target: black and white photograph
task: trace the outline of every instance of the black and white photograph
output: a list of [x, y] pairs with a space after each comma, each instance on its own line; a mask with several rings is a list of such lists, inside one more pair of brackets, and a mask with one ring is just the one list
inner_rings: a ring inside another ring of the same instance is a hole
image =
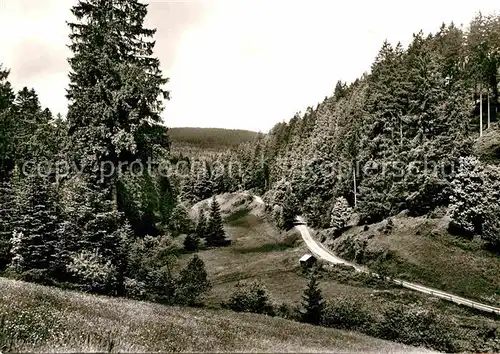
[[292, 0], [0, 0], [0, 353], [388, 353], [500, 353], [500, 7], [498, 1]]

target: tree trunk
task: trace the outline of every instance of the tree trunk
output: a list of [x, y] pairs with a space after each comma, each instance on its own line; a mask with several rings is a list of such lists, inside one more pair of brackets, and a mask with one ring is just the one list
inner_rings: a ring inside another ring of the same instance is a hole
[[119, 182], [115, 181], [114, 181], [112, 185], [112, 191], [113, 209], [114, 211], [118, 211], [119, 207], [118, 206], [118, 196], [117, 189], [118, 191], [117, 184]]
[[490, 127], [490, 96], [489, 87], [488, 89], [488, 105], [487, 109], [488, 113], [487, 122], [487, 129], [491, 128]]
[[357, 190], [356, 181], [356, 168], [354, 165], [353, 170], [353, 177], [354, 193], [354, 207], [358, 206], [357, 205], [357, 193], [356, 188]]
[[482, 87], [480, 87], [480, 137], [482, 137], [483, 133], [483, 100], [482, 91]]
[[495, 74], [491, 76], [490, 89], [491, 87], [492, 93], [492, 115], [491, 120], [496, 121], [497, 121], [498, 105], [499, 96], [498, 83], [497, 76], [498, 72], [498, 68], [499, 67], [495, 68]]

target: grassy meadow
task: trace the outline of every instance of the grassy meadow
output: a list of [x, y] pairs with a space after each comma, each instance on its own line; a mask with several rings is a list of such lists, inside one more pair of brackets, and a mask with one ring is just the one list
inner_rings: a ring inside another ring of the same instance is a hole
[[173, 307], [124, 299], [96, 296], [0, 278], [0, 316], [1, 320], [0, 335], [0, 351], [29, 352], [201, 352], [338, 352], [347, 353], [362, 352], [385, 353], [426, 353], [431, 351], [413, 348], [369, 337], [358, 333], [312, 326], [277, 318], [219, 310]]

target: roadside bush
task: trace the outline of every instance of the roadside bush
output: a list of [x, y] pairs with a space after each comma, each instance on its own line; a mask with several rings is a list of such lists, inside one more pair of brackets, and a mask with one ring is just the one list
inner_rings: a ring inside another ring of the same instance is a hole
[[291, 232], [289, 232], [286, 236], [283, 242], [284, 245], [288, 247], [294, 247], [297, 242], [297, 241], [301, 239], [301, 237], [299, 233], [295, 231]]
[[378, 254], [374, 253], [374, 257], [377, 256], [374, 260], [370, 262], [370, 268], [381, 277], [384, 278], [388, 277], [392, 279], [396, 275], [394, 271], [393, 264], [398, 264], [398, 257], [395, 251], [391, 250], [387, 250], [383, 251], [379, 251]]
[[500, 206], [490, 206], [490, 210], [486, 213], [484, 222], [483, 227], [483, 233], [482, 237], [495, 252], [500, 252]]
[[402, 306], [395, 306], [386, 310], [382, 321], [378, 323], [375, 331], [377, 336], [381, 338], [417, 346], [424, 346], [442, 351], [451, 352], [457, 350], [452, 337], [453, 324], [449, 323], [442, 317], [433, 311], [414, 307]]
[[354, 260], [354, 259], [356, 255], [356, 251], [357, 247], [355, 239], [351, 236], [347, 236], [341, 243], [337, 245], [335, 250], [339, 255], [345, 259], [350, 261]]
[[324, 310], [321, 324], [326, 327], [353, 330], [367, 330], [373, 321], [372, 317], [366, 310], [360, 302], [345, 298], [341, 298], [332, 302], [328, 302]]
[[244, 282], [236, 284], [236, 291], [232, 294], [230, 298], [223, 306], [237, 312], [247, 312], [270, 315], [275, 315], [272, 303], [271, 303], [266, 289], [259, 281], [253, 281], [249, 283]]

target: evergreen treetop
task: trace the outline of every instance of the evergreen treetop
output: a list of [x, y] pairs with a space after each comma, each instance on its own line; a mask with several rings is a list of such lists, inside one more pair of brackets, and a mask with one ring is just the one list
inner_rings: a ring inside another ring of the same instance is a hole
[[[73, 57], [69, 59], [71, 68], [69, 88], [67, 94], [69, 101], [68, 113], [69, 133], [72, 143], [73, 158], [91, 175], [96, 167], [100, 168], [103, 162], [110, 163], [115, 169], [119, 162], [153, 157], [160, 150], [168, 147], [166, 129], [160, 125], [164, 99], [168, 99], [168, 93], [162, 86], [168, 81], [162, 77], [159, 60], [152, 56], [155, 43], [151, 38], [156, 30], [144, 28], [143, 24], [147, 13], [147, 6], [136, 0], [81, 0], [71, 10], [78, 21], [68, 24], [71, 30], [70, 38]], [[116, 173], [105, 180], [105, 186], [113, 186], [116, 182]]]

